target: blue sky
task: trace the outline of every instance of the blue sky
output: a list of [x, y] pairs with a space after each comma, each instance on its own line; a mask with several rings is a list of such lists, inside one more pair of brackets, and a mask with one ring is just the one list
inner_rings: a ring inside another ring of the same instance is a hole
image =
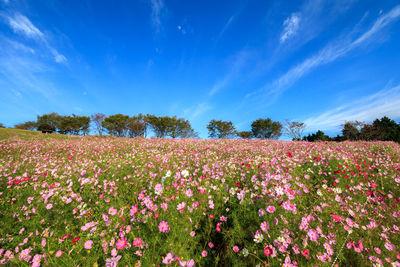
[[100, 111], [108, 115], [119, 113], [130, 115], [138, 114], [175, 115], [189, 119], [202, 138], [207, 136], [206, 124], [212, 119], [231, 120], [238, 130], [249, 130], [252, 120], [268, 117], [282, 121], [286, 119], [306, 122], [308, 133], [320, 129], [332, 135], [337, 134], [341, 124], [348, 120], [370, 121], [386, 115], [399, 122], [400, 116], [400, 1], [351, 0], [265, 1], [214, 1], [154, 0], [122, 1], [0, 0], [0, 122], [8, 126], [29, 120], [35, 120], [37, 115], [55, 111], [61, 114], [89, 115]]

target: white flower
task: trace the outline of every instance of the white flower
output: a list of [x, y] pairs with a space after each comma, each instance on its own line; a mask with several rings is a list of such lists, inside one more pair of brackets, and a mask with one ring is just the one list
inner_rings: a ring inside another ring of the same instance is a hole
[[261, 243], [262, 242], [264, 237], [263, 236], [261, 233], [259, 233], [255, 235], [253, 240], [254, 240], [255, 243]]
[[184, 170], [181, 172], [182, 176], [186, 178], [188, 175], [189, 177], [189, 171], [188, 170]]
[[323, 184], [322, 187], [324, 189], [326, 189], [328, 186], [325, 184]]
[[321, 191], [321, 190], [318, 189], [317, 192], [318, 195], [321, 196], [323, 195]]
[[168, 170], [165, 176], [166, 178], [171, 176], [171, 172], [172, 171]]

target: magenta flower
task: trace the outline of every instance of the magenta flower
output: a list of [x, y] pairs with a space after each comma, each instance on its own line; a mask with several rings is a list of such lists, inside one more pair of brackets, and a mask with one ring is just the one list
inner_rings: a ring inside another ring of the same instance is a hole
[[268, 206], [267, 208], [267, 212], [272, 213], [274, 213], [276, 209], [274, 206]]
[[239, 247], [237, 246], [235, 246], [232, 248], [235, 253], [239, 252]]
[[133, 246], [136, 247], [141, 247], [142, 246], [142, 242], [143, 242], [141, 238], [135, 238], [133, 242]]
[[206, 250], [203, 250], [202, 253], [202, 257], [206, 257], [208, 254]]
[[160, 232], [168, 233], [170, 230], [168, 223], [166, 221], [162, 221], [162, 223], [161, 221], [158, 227]]
[[124, 249], [127, 244], [128, 243], [126, 238], [123, 238], [119, 239], [116, 243], [116, 245], [117, 249], [122, 250], [120, 249]]

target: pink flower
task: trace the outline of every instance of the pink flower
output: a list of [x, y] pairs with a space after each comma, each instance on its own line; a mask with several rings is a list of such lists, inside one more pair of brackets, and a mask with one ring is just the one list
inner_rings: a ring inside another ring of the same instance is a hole
[[267, 212], [272, 213], [274, 213], [276, 209], [274, 206], [268, 206], [267, 208]]
[[239, 247], [237, 246], [235, 246], [232, 248], [235, 253], [239, 252]]
[[168, 233], [170, 230], [168, 223], [164, 221], [160, 222], [160, 223], [158, 227], [160, 232]]
[[116, 243], [116, 245], [117, 249], [122, 250], [120, 249], [124, 249], [127, 244], [128, 243], [126, 238], [123, 238], [119, 239]]
[[191, 189], [187, 189], [186, 191], [186, 195], [189, 197], [192, 197], [193, 195], [193, 191]]
[[42, 247], [45, 247], [47, 243], [47, 240], [44, 238], [43, 238], [41, 243]]
[[167, 264], [171, 264], [174, 259], [173, 260], [173, 255], [172, 253], [168, 253], [164, 259], [163, 259], [162, 263]]
[[55, 255], [57, 258], [62, 257], [60, 256], [64, 253], [62, 252], [64, 251], [58, 250]]
[[117, 209], [113, 208], [115, 207], [110, 207], [108, 212], [109, 214], [109, 215], [113, 216], [117, 214]]
[[115, 248], [114, 247], [111, 251], [111, 255], [112, 257], [116, 257], [118, 253], [117, 249]]
[[268, 223], [264, 221], [264, 222], [261, 223], [260, 227], [263, 232], [267, 232], [269, 228], [269, 224]]
[[206, 250], [203, 250], [202, 253], [202, 257], [206, 257], [208, 254]]
[[86, 174], [86, 170], [82, 170], [84, 171], [81, 171], [81, 176], [84, 176]]
[[317, 231], [312, 229], [310, 230], [309, 230], [307, 234], [311, 241], [316, 241], [319, 237], [319, 235]]
[[88, 250], [92, 248], [93, 241], [91, 240], [89, 240], [85, 242], [84, 247], [84, 248]]
[[32, 267], [36, 267], [40, 266], [41, 259], [42, 255], [38, 254], [36, 254], [33, 259], [32, 263]]
[[193, 259], [191, 259], [191, 260], [183, 262], [180, 262], [180, 266], [187, 267], [193, 267], [195, 263]]
[[54, 206], [50, 203], [46, 205], [46, 209], [49, 210]]
[[141, 238], [135, 238], [133, 242], [133, 246], [136, 247], [141, 247], [142, 246], [142, 242], [143, 242]]
[[388, 242], [385, 243], [385, 248], [390, 251], [393, 251], [395, 248], [396, 247], [392, 244]]
[[213, 248], [214, 246], [214, 244], [210, 241], [208, 244], [209, 248]]

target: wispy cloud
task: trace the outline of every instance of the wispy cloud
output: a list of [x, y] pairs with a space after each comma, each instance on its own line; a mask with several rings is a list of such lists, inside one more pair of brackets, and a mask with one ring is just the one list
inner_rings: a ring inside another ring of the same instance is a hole
[[300, 15], [301, 14], [296, 13], [292, 13], [291, 16], [286, 19], [283, 23], [284, 28], [281, 34], [280, 38], [280, 42], [283, 43], [288, 39], [295, 35], [297, 32], [299, 28], [299, 24], [301, 20]]
[[17, 34], [19, 34], [27, 38], [32, 39], [45, 46], [50, 52], [53, 56], [54, 60], [58, 63], [63, 63], [67, 62], [67, 58], [63, 55], [58, 52], [55, 48], [50, 45], [48, 39], [45, 34], [41, 31], [25, 16], [19, 13], [12, 14], [14, 15], [6, 14], [1, 14], [6, 20], [11, 29]]
[[377, 118], [380, 118], [384, 116], [388, 116], [394, 119], [400, 118], [400, 85], [388, 89], [384, 89], [374, 94], [364, 97], [359, 100], [347, 103], [337, 108], [325, 112], [317, 116], [308, 118], [304, 121], [307, 126], [307, 131], [326, 130], [337, 130], [339, 126], [348, 121], [358, 120], [359, 121], [370, 122]]
[[229, 18], [219, 33], [216, 38], [216, 42], [218, 42], [235, 19], [237, 15], [237, 14], [230, 16]]
[[18, 33], [24, 35], [29, 38], [44, 40], [44, 36], [42, 32], [36, 27], [34, 26], [30, 20], [26, 17], [18, 13], [17, 13], [13, 15], [15, 16], [8, 16], [6, 17], [11, 28], [12, 28], [15, 33]]
[[357, 38], [353, 40], [350, 38], [333, 42], [329, 44], [316, 54], [308, 58], [301, 63], [288, 70], [287, 72], [271, 83], [269, 83], [257, 91], [247, 95], [247, 97], [263, 94], [267, 94], [270, 99], [275, 99], [279, 96], [296, 82], [311, 71], [319, 66], [332, 62], [348, 53], [358, 47], [369, 42], [374, 41], [373, 37], [379, 33], [383, 28], [396, 20], [400, 15], [400, 4], [387, 13], [382, 15], [375, 21], [371, 27]]
[[184, 110], [183, 112], [183, 116], [191, 121], [195, 120], [197, 118], [208, 111], [212, 109], [211, 104], [210, 106], [207, 102], [203, 102], [198, 104], [194, 107], [189, 108]]
[[246, 50], [242, 50], [234, 56], [233, 62], [231, 65], [231, 67], [224, 77], [215, 82], [209, 92], [209, 96], [213, 96], [214, 95], [226, 87], [229, 86], [236, 76], [243, 68], [247, 62], [250, 56], [250, 53]]
[[162, 17], [165, 6], [164, 1], [162, 0], [150, 0], [151, 6], [151, 17], [152, 23], [157, 33], [160, 32], [162, 27], [161, 18]]

